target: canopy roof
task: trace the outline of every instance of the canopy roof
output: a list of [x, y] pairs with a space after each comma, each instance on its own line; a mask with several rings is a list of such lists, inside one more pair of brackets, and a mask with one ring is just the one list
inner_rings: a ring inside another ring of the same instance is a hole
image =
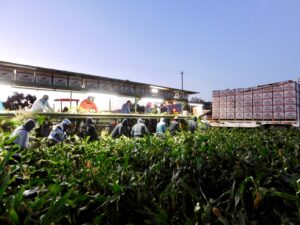
[[189, 94], [197, 94], [197, 92], [150, 84], [112, 78], [89, 74], [40, 67], [0, 61], [0, 82], [8, 82], [16, 86], [22, 86], [32, 88], [43, 88], [58, 89], [80, 91], [84, 92], [87, 91], [92, 91], [104, 93], [111, 93], [119, 95], [138, 97], [159, 97], [165, 99], [170, 99], [187, 100]]

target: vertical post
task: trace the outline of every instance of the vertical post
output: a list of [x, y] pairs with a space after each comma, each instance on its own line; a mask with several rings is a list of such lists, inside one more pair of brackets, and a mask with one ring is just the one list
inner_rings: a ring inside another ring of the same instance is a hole
[[182, 70], [181, 73], [181, 88], [183, 92], [183, 76], [184, 72]]
[[136, 114], [137, 112], [137, 104], [138, 100], [135, 96], [135, 104], [134, 102], [135, 106], [134, 109]]
[[298, 128], [300, 128], [300, 105], [299, 107], [300, 101], [300, 77], [298, 77], [298, 79], [296, 83], [296, 103], [298, 106], [297, 121]]
[[111, 98], [109, 96], [109, 112], [113, 111], [111, 109]]
[[71, 111], [72, 103], [72, 89], [70, 92], [70, 106], [69, 110]]

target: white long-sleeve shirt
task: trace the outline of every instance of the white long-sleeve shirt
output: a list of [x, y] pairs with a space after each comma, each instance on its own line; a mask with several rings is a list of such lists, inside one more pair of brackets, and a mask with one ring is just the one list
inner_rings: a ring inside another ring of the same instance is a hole
[[19, 145], [21, 149], [22, 148], [28, 148], [30, 147], [29, 142], [29, 132], [25, 130], [23, 126], [19, 126], [14, 130], [10, 136], [10, 138], [14, 138], [16, 139], [12, 142], [15, 144]]
[[36, 100], [33, 104], [30, 110], [32, 112], [34, 112], [53, 111], [52, 107], [49, 105], [48, 101], [43, 99], [43, 98]]
[[65, 131], [64, 130], [63, 124], [62, 123], [58, 123], [60, 124], [55, 125], [52, 129], [48, 137], [48, 139], [53, 140], [58, 143], [61, 142], [67, 138], [67, 135]]

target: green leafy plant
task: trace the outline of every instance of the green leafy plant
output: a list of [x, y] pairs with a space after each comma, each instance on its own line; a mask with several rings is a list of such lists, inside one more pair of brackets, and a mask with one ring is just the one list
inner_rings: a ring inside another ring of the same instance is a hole
[[20, 162], [13, 159], [14, 152], [5, 150], [5, 134], [2, 138], [0, 168], [0, 223], [5, 224], [161, 224], [294, 224], [300, 223], [300, 202], [299, 198], [300, 186], [299, 149], [300, 131], [295, 129], [216, 129], [212, 128], [194, 133], [181, 132], [174, 138], [167, 133], [164, 137], [148, 136], [138, 139], [123, 137], [116, 139], [105, 137], [98, 141], [90, 143], [86, 140], [63, 143], [50, 147], [46, 146], [45, 140], [41, 139], [38, 147], [22, 151]]

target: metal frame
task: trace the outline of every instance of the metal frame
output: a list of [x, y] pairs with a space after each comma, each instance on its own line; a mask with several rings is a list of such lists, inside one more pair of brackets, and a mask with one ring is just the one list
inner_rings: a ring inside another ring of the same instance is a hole
[[[57, 118], [61, 119], [65, 118], [72, 119], [86, 119], [87, 117], [91, 117], [94, 119], [112, 119], [133, 118], [154, 119], [158, 119], [163, 117], [167, 119], [171, 119], [175, 117], [175, 115], [166, 115], [162, 114], [158, 115], [148, 114], [128, 114], [114, 113], [108, 114], [94, 113], [86, 113], [82, 114], [78, 113], [67, 113], [61, 112], [57, 113], [55, 112], [49, 113], [45, 112], [39, 113], [26, 112], [22, 111], [12, 111], [10, 112], [0, 112], [0, 119], [11, 118], [18, 116], [29, 116], [27, 117], [33, 116], [31, 117], [38, 116], [44, 116], [52, 118]], [[179, 116], [178, 115], [178, 119], [184, 119], [189, 117]]]

